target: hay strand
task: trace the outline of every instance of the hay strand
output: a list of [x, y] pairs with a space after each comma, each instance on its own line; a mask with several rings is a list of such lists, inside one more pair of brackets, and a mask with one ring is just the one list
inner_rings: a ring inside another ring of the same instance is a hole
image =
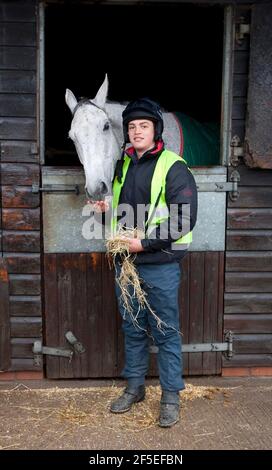
[[[121, 294], [121, 300], [125, 311], [129, 314], [134, 326], [140, 329], [144, 329], [139, 325], [138, 316], [141, 310], [147, 309], [155, 319], [158, 327], [164, 334], [164, 332], [162, 327], [171, 328], [180, 333], [180, 332], [173, 327], [168, 325], [158, 317], [156, 313], [151, 307], [147, 299], [147, 294], [142, 287], [143, 281], [139, 276], [138, 272], [134, 263], [135, 255], [129, 252], [129, 244], [128, 240], [132, 238], [143, 239], [144, 235], [143, 231], [135, 228], [125, 228], [119, 227], [119, 228], [115, 236], [106, 241], [106, 248], [108, 257], [116, 268], [117, 259], [121, 260], [120, 267], [120, 272], [119, 276], [116, 276], [116, 281], [120, 288]], [[138, 304], [138, 309], [136, 313], [132, 305]]]

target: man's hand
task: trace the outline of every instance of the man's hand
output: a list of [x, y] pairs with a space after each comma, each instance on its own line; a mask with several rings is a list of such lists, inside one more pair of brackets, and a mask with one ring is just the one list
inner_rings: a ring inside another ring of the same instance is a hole
[[107, 201], [103, 200], [99, 201], [87, 200], [87, 203], [92, 205], [93, 210], [98, 213], [105, 212], [109, 210], [109, 204]]
[[140, 252], [145, 250], [144, 249], [142, 246], [141, 241], [141, 240], [136, 238], [126, 238], [124, 239], [128, 242], [128, 246], [129, 252], [134, 253]]

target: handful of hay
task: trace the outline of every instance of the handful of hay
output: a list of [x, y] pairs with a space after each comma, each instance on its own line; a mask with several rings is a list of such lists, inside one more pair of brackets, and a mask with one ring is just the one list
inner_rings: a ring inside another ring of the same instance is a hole
[[[120, 257], [121, 261], [120, 268], [120, 275], [115, 277], [121, 291], [121, 298], [125, 311], [127, 311], [135, 327], [141, 328], [137, 320], [139, 313], [142, 309], [146, 309], [153, 315], [157, 322], [157, 327], [161, 330], [163, 325], [167, 327], [166, 323], [159, 318], [151, 307], [147, 299], [147, 294], [142, 287], [142, 280], [139, 275], [134, 263], [136, 254], [129, 252], [129, 246], [128, 239], [133, 238], [144, 239], [144, 233], [137, 229], [131, 228], [127, 229], [119, 228], [115, 237], [107, 240], [106, 244], [107, 254], [112, 260], [115, 267], [116, 265], [116, 256]], [[139, 307], [136, 313], [133, 307], [133, 299]]]

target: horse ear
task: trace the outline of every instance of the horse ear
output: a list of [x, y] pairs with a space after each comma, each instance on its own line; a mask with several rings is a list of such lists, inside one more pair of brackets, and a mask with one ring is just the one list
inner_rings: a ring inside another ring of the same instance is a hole
[[73, 112], [77, 104], [77, 100], [74, 95], [72, 91], [70, 89], [66, 89], [65, 98], [66, 103], [70, 109], [73, 115]]
[[94, 101], [97, 106], [104, 109], [106, 101], [108, 92], [108, 78], [106, 73], [104, 81], [97, 93], [93, 101]]

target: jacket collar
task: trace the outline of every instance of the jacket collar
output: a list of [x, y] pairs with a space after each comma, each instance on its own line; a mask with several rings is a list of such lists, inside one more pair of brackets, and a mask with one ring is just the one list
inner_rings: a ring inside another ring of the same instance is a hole
[[[153, 156], [151, 157], [155, 157], [161, 154], [164, 149], [164, 144], [163, 140], [160, 140], [156, 142], [155, 146], [151, 149], [145, 152], [142, 156], [140, 160], [141, 160], [146, 157]], [[134, 147], [132, 146], [125, 150], [125, 153], [131, 158], [137, 158], [136, 152]]]

